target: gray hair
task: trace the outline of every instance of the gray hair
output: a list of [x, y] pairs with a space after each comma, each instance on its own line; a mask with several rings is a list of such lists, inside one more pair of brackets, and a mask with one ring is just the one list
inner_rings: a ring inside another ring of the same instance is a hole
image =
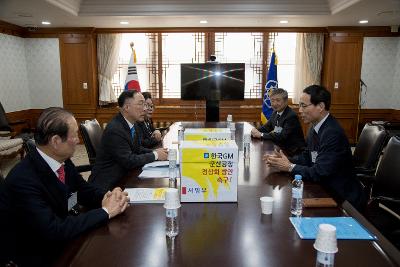
[[276, 88], [272, 90], [271, 89], [270, 97], [277, 95], [281, 95], [284, 100], [288, 100], [288, 92], [284, 89], [280, 88]]

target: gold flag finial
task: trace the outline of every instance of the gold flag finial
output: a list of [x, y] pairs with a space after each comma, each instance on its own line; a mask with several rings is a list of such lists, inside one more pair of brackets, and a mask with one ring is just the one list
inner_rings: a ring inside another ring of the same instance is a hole
[[132, 50], [133, 56], [133, 62], [136, 64], [137, 61], [136, 54], [134, 47], [134, 42], [130, 42], [130, 46]]

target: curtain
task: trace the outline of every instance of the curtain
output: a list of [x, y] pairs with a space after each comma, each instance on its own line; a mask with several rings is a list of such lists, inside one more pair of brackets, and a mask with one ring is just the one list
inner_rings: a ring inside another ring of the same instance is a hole
[[299, 99], [303, 89], [308, 86], [314, 84], [320, 84], [321, 80], [321, 74], [323, 61], [324, 39], [324, 33], [298, 33], [296, 43], [295, 66], [295, 82], [293, 98], [293, 103], [297, 104], [299, 103]]
[[98, 34], [97, 39], [97, 51], [98, 69], [99, 91], [99, 105], [105, 105], [117, 102], [116, 96], [112, 87], [112, 80], [113, 76], [117, 69], [118, 65], [118, 61], [119, 51], [121, 40], [122, 34]]

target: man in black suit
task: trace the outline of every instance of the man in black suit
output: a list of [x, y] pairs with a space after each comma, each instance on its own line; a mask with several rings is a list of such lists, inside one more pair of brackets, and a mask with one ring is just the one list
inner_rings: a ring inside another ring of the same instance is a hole
[[144, 120], [145, 110], [145, 101], [142, 94], [134, 90], [122, 92], [118, 99], [118, 103], [120, 111], [108, 124], [102, 135], [101, 145], [97, 154], [95, 163], [89, 181], [99, 187], [107, 190], [117, 185], [122, 178], [127, 175], [129, 171], [148, 163], [158, 160], [167, 160], [167, 149], [161, 148], [153, 150], [145, 148], [140, 145], [141, 133], [136, 124]]
[[366, 199], [361, 185], [356, 179], [352, 162], [352, 155], [349, 143], [344, 131], [334, 117], [329, 114], [329, 110], [331, 101], [331, 95], [323, 86], [313, 85], [304, 89], [300, 99], [299, 108], [300, 114], [304, 122], [312, 124], [307, 137], [307, 150], [297, 156], [289, 159], [282, 153], [264, 156], [264, 159], [268, 165], [276, 168], [282, 171], [289, 171], [293, 175], [298, 174], [302, 175], [303, 179], [312, 181], [319, 182], [340, 200], [347, 200], [353, 204], [356, 208], [363, 208]]
[[143, 122], [138, 122], [138, 126], [140, 129], [142, 133], [141, 144], [142, 146], [148, 148], [152, 148], [160, 144], [162, 140], [162, 135], [160, 131], [155, 129], [153, 125], [152, 117], [154, 109], [154, 105], [152, 101], [151, 94], [148, 92], [143, 92], [142, 94], [145, 100], [145, 108], [146, 106], [145, 118]]
[[296, 154], [301, 153], [305, 146], [306, 146], [302, 129], [297, 115], [288, 105], [288, 94], [286, 90], [279, 88], [272, 90], [270, 97], [272, 107], [274, 111], [266, 124], [257, 129], [253, 127], [251, 133], [254, 138], [260, 138], [264, 140], [270, 140], [277, 144], [287, 155], [292, 156]]
[[[77, 171], [70, 158], [73, 154], [76, 146], [79, 142], [77, 122], [71, 113], [61, 108], [48, 108], [42, 113], [38, 120], [35, 135], [35, 140], [37, 148], [29, 152], [27, 156], [13, 168], [1, 186], [0, 193], [0, 211], [2, 224], [0, 228], [1, 240], [0, 260], [4, 262], [11, 260], [20, 266], [46, 266], [51, 265], [53, 261], [60, 253], [66, 242], [76, 237], [80, 234], [105, 222], [124, 211], [128, 204], [127, 194], [118, 187], [111, 192], [101, 190], [87, 183]], [[79, 215], [76, 211], [72, 216], [73, 207], [78, 203], [92, 209]]]

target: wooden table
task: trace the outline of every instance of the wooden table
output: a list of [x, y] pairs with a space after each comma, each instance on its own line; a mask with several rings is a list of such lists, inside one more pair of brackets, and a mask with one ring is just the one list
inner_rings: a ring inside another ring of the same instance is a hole
[[[179, 216], [180, 230], [179, 234], [174, 240], [165, 237], [165, 210], [161, 204], [147, 204], [131, 205], [124, 214], [113, 219], [109, 223], [94, 230], [71, 242], [58, 262], [56, 266], [221, 266], [314, 266], [316, 254], [312, 240], [301, 240], [289, 220], [291, 191], [289, 174], [273, 173], [261, 160], [263, 153], [273, 151], [274, 144], [252, 139], [250, 162], [248, 166], [244, 165], [242, 143], [243, 132], [250, 132], [251, 126], [247, 123], [236, 123], [236, 139], [239, 149], [238, 203], [182, 203]], [[346, 216], [350, 213], [379, 237], [379, 242], [348, 240], [338, 240], [339, 251], [335, 257], [335, 266], [397, 266], [395, 261], [399, 259], [399, 252], [395, 249], [346, 202], [345, 208], [304, 209], [303, 216]], [[153, 187], [168, 186], [168, 179], [149, 179], [142, 181], [136, 178], [140, 170], [132, 172], [122, 183], [128, 187]], [[265, 195], [273, 196], [275, 200], [272, 215], [262, 215], [259, 197]], [[305, 183], [304, 194], [308, 197], [322, 197], [328, 195], [319, 185]], [[163, 146], [168, 146], [177, 139], [177, 124], [173, 124], [165, 138]], [[204, 127], [204, 123], [183, 123], [185, 127]], [[207, 123], [206, 127], [225, 127], [226, 123]]]

